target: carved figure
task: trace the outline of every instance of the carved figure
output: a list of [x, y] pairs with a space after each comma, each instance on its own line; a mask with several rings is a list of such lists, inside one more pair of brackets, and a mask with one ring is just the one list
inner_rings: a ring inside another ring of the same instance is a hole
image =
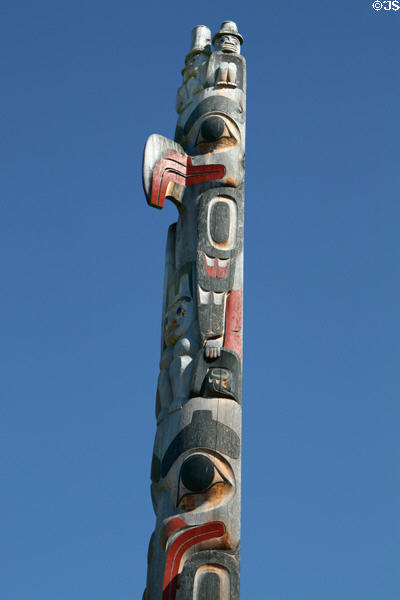
[[208, 57], [211, 53], [211, 33], [208, 27], [203, 26], [199, 26], [193, 29], [192, 36], [192, 45], [191, 50], [187, 56], [185, 62], [185, 66], [182, 70], [183, 80], [183, 85], [178, 91], [176, 108], [179, 114], [183, 112], [193, 101], [193, 96], [203, 90], [204, 69], [206, 69]]
[[[213, 39], [213, 43], [216, 50], [228, 54], [240, 54], [240, 47], [243, 42], [243, 38], [238, 32], [236, 24], [230, 21], [222, 23], [220, 31], [216, 33]], [[220, 67], [217, 69], [215, 83], [217, 87], [236, 87], [237, 66], [234, 61], [227, 61], [221, 60]]]
[[240, 54], [240, 47], [243, 42], [243, 37], [239, 34], [238, 29], [235, 23], [230, 21], [223, 22], [219, 31], [214, 35], [213, 42], [215, 50], [224, 52], [229, 53], [235, 53]]
[[183, 403], [188, 397], [191, 379], [193, 359], [200, 347], [198, 342], [197, 327], [194, 302], [190, 296], [178, 296], [167, 309], [164, 320], [164, 328], [165, 348], [162, 353], [160, 364], [160, 371], [158, 387], [159, 403], [158, 424], [170, 412], [181, 408]]
[[242, 312], [246, 66], [240, 50], [243, 39], [233, 21], [225, 21], [213, 39], [215, 50], [211, 52], [211, 32], [206, 26], [198, 26], [193, 30], [191, 50], [186, 57], [182, 83], [177, 96], [178, 121], [174, 141], [157, 134], [150, 135], [145, 148], [143, 166], [143, 183], [148, 205], [161, 210], [167, 198], [178, 208], [178, 220], [169, 227], [166, 252], [161, 337], [161, 355], [156, 404], [157, 426], [151, 472], [151, 494], [156, 517], [156, 526], [149, 545], [147, 585], [143, 600], [239, 600], [241, 410]]

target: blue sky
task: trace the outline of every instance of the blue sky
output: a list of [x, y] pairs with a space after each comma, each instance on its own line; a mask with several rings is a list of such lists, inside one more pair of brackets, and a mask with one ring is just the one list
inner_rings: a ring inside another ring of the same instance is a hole
[[149, 492], [149, 469], [155, 430], [154, 401], [158, 366], [164, 247], [168, 225], [176, 218], [174, 206], [159, 212], [148, 208], [141, 187], [142, 149], [147, 136], [155, 131], [172, 138], [176, 123], [175, 96], [193, 25], [206, 24], [215, 32], [222, 20], [234, 19], [245, 39], [243, 50], [248, 62], [245, 279], [242, 597], [266, 600], [399, 600], [399, 554], [399, 269], [400, 11], [374, 11], [369, 0], [347, 2], [247, 1], [136, 3], [132, 1], [29, 1], [1, 2], [2, 113], [0, 201], [1, 325], [0, 351], [1, 515], [0, 596], [6, 600], [140, 600], [145, 583], [147, 546], [154, 522]]

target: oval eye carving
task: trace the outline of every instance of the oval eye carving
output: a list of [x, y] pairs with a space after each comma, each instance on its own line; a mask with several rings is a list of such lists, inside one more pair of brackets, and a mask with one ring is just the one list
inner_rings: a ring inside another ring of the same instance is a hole
[[205, 141], [214, 142], [221, 138], [223, 136], [225, 129], [225, 124], [222, 118], [218, 116], [214, 115], [209, 117], [202, 122], [200, 129], [200, 133]]
[[181, 474], [180, 472], [181, 481], [188, 490], [194, 492], [201, 492], [209, 489], [213, 481], [215, 468], [211, 460], [205, 456], [200, 454], [196, 454], [188, 458], [183, 464], [181, 468]]
[[217, 115], [211, 115], [204, 119], [201, 124], [195, 145], [197, 150], [201, 153], [205, 153], [213, 151], [224, 150], [237, 144], [237, 139], [233, 132], [234, 128], [233, 124], [228, 124], [227, 119]]
[[218, 499], [226, 488], [231, 488], [232, 485], [214, 462], [207, 456], [203, 454], [193, 454], [184, 461], [180, 469], [177, 499], [177, 506], [186, 510], [191, 510], [208, 500], [212, 500], [213, 493], [216, 492], [215, 495]]

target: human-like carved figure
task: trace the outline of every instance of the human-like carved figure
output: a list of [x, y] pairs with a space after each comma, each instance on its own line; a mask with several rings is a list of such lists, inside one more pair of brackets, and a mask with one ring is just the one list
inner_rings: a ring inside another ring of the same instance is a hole
[[246, 103], [246, 64], [239, 52], [243, 39], [233, 21], [225, 21], [212, 40], [216, 51], [211, 53], [209, 29], [201, 25], [194, 29], [191, 49], [185, 60], [182, 85], [177, 96], [178, 121], [174, 141], [154, 133], [149, 137], [144, 151], [143, 178], [145, 194], [150, 206], [161, 209], [167, 198], [178, 208], [178, 219], [169, 229], [166, 250], [160, 364], [156, 405], [157, 427], [151, 471], [151, 495], [157, 519], [149, 548], [147, 586], [143, 600], [239, 600], [241, 409], [243, 243], [245, 119]]
[[[239, 55], [240, 53], [240, 47], [243, 42], [243, 37], [239, 34], [235, 23], [229, 21], [223, 23], [219, 32], [216, 33], [213, 39], [215, 50], [230, 55], [230, 54]], [[218, 87], [230, 87], [235, 88], [237, 85], [237, 66], [235, 62], [229, 61], [221, 61], [219, 68], [217, 68], [216, 74], [215, 85]]]
[[242, 37], [238, 33], [236, 28], [231, 26], [231, 22], [227, 22], [222, 25], [221, 29], [214, 37], [213, 41], [215, 49], [226, 53], [231, 53], [240, 54], [240, 46], [242, 42]]
[[159, 423], [170, 413], [181, 408], [183, 404], [188, 398], [191, 379], [193, 358], [200, 348], [198, 340], [195, 304], [190, 296], [180, 296], [169, 306], [164, 319], [164, 337], [166, 346], [162, 354], [160, 365], [160, 372], [158, 386], [159, 408], [157, 419]]

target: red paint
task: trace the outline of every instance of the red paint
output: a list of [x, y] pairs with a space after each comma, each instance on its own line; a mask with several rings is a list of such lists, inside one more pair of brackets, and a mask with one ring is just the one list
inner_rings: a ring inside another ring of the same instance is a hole
[[161, 541], [166, 548], [169, 537], [173, 535], [177, 531], [183, 528], [187, 528], [187, 524], [182, 518], [178, 517], [174, 517], [167, 521], [162, 530], [161, 537]]
[[214, 266], [211, 266], [207, 264], [207, 260], [205, 255], [204, 254], [205, 266], [206, 273], [209, 277], [216, 278], [225, 278], [227, 274], [229, 266], [229, 259], [225, 267], [220, 267], [219, 264], [219, 259], [217, 258], [213, 259], [214, 261]]
[[225, 534], [225, 527], [222, 522], [216, 521], [197, 526], [189, 527], [182, 532], [173, 542], [168, 550], [164, 575], [163, 590], [163, 600], [175, 600], [176, 596], [177, 586], [181, 563], [184, 553], [193, 546], [203, 541], [220, 537]]
[[176, 320], [174, 320], [168, 325], [167, 330], [167, 334], [170, 333], [180, 327]]
[[184, 155], [170, 149], [166, 154], [164, 158], [157, 162], [153, 170], [152, 189], [151, 194], [150, 205], [160, 209], [164, 206], [167, 188], [169, 183], [172, 182], [187, 186], [202, 182], [215, 180], [223, 178], [225, 174], [225, 166], [217, 164], [193, 166], [191, 157]]
[[224, 347], [233, 350], [239, 357], [241, 360], [242, 354], [242, 290], [240, 289], [231, 292], [228, 296], [226, 306], [226, 313], [225, 334]]

